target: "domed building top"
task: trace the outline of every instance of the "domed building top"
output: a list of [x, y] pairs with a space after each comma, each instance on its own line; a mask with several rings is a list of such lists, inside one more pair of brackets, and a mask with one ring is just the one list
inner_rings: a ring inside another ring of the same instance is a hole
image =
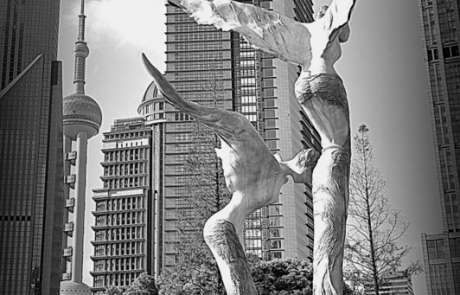
[[63, 115], [64, 125], [71, 124], [79, 125], [77, 124], [89, 125], [97, 130], [96, 134], [102, 122], [102, 113], [100, 108], [96, 101], [87, 95], [79, 93], [74, 93], [64, 98], [63, 105]]
[[154, 81], [152, 81], [145, 92], [141, 103], [143, 103], [149, 100], [160, 97], [164, 97], [163, 96], [156, 85]]
[[163, 102], [164, 98], [163, 96], [156, 85], [154, 81], [152, 81], [147, 88], [142, 98], [141, 104], [139, 105], [138, 109], [138, 113], [142, 114], [142, 109], [147, 105], [152, 104], [154, 99], [155, 100], [161, 99]]

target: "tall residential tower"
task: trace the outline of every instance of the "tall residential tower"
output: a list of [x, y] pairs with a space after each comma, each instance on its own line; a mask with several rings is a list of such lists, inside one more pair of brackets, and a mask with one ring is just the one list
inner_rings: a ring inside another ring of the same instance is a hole
[[153, 215], [154, 211], [152, 207], [154, 195], [151, 185], [151, 129], [146, 125], [142, 117], [115, 120], [114, 124], [109, 132], [104, 132], [103, 149], [104, 159], [102, 163], [104, 173], [102, 177], [103, 188], [93, 190], [93, 198], [96, 208], [93, 214], [97, 222], [92, 228], [94, 232], [94, 238], [91, 242], [94, 247], [94, 254], [90, 257], [94, 262], [94, 269], [91, 273], [94, 283], [91, 289], [94, 294], [104, 294], [105, 288], [112, 286], [128, 286], [143, 272], [153, 273], [154, 225]]
[[63, 114], [64, 132], [64, 165], [65, 183], [64, 196], [67, 210], [65, 215], [66, 221], [64, 229], [69, 238], [65, 237], [64, 242], [65, 246], [64, 255], [68, 261], [61, 285], [61, 294], [90, 294], [89, 287], [82, 283], [82, 276], [84, 241], [84, 221], [85, 217], [87, 154], [88, 140], [98, 133], [102, 120], [101, 110], [95, 100], [85, 94], [85, 65], [89, 50], [85, 38], [85, 27], [84, 0], [81, 0], [81, 11], [79, 17], [78, 37], [74, 49], [75, 62], [74, 85], [74, 93], [64, 98]]
[[420, 0], [420, 13], [422, 28], [423, 45], [426, 52], [425, 56], [429, 104], [431, 113], [438, 178], [440, 199], [444, 232], [434, 235], [422, 234], [422, 238], [427, 289], [429, 295], [447, 294], [460, 294], [460, 49], [460, 2], [453, 0]]
[[62, 257], [62, 221], [63, 217], [62, 100], [61, 63], [57, 61], [60, 0], [27, 1], [0, 0], [0, 197], [0, 294], [35, 295], [58, 295], [61, 272], [59, 267]]

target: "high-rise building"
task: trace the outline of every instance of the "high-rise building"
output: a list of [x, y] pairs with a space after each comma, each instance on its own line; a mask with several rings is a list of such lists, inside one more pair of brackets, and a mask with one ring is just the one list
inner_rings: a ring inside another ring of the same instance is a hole
[[[237, 32], [224, 32], [216, 29], [212, 26], [199, 25], [180, 9], [167, 5], [166, 39], [166, 77], [181, 95], [186, 99], [201, 103], [217, 100], [219, 107], [240, 112], [246, 116], [260, 133], [273, 153], [279, 153], [284, 160], [289, 159], [303, 148], [312, 148], [320, 149], [319, 137], [297, 101], [293, 88], [300, 70], [295, 66], [253, 49]], [[307, 185], [296, 184], [289, 182], [283, 187], [278, 202], [254, 213], [250, 218], [245, 233], [245, 250], [265, 259], [289, 257], [303, 259], [311, 258], [313, 250], [313, 210], [311, 188]], [[176, 229], [177, 218], [175, 200], [185, 196], [187, 192], [186, 183], [180, 181], [186, 173], [180, 169], [183, 164], [185, 151], [179, 151], [174, 146], [188, 147], [191, 143], [191, 120], [184, 114], [178, 113], [172, 106], [164, 105], [166, 122], [156, 136], [162, 138], [164, 161], [159, 171], [161, 184], [158, 188], [157, 201], [164, 207], [163, 215], [172, 217], [163, 220], [163, 228]], [[302, 22], [312, 21], [312, 1], [268, 1], [238, 1], [257, 5]], [[158, 247], [157, 255], [163, 259], [157, 261], [157, 269], [174, 264], [175, 251], [167, 245], [177, 239], [177, 234], [174, 230], [162, 231], [156, 242]]]
[[0, 5], [0, 201], [0, 294], [37, 295], [58, 295], [61, 276], [60, 265], [62, 257], [63, 188], [62, 103], [61, 63], [57, 61], [60, 0], [26, 1], [1, 0]]
[[64, 170], [65, 180], [64, 194], [66, 210], [64, 214], [65, 223], [64, 230], [67, 236], [63, 237], [65, 263], [63, 278], [60, 294], [90, 294], [90, 288], [82, 282], [84, 228], [86, 193], [87, 148], [89, 139], [98, 133], [102, 120], [102, 114], [99, 106], [95, 100], [85, 94], [85, 66], [89, 51], [85, 38], [85, 27], [84, 0], [81, 0], [81, 8], [79, 18], [78, 36], [74, 49], [75, 64], [74, 87], [74, 93], [64, 98], [63, 103], [64, 149]]
[[[379, 287], [379, 294], [384, 295], [412, 295], [414, 294], [412, 286], [412, 280], [410, 275], [406, 272], [396, 272], [387, 276], [383, 282]], [[364, 295], [374, 295], [375, 293], [372, 283], [366, 285]]]
[[445, 294], [460, 294], [460, 160], [460, 30], [460, 6], [458, 1], [420, 0], [420, 13], [423, 43], [425, 55], [429, 104], [431, 113], [438, 181], [440, 185], [439, 189], [443, 226], [443, 233], [432, 235], [422, 234], [422, 239], [427, 289], [429, 295]]
[[93, 214], [97, 222], [92, 228], [95, 234], [94, 238], [91, 242], [95, 247], [94, 255], [90, 257], [94, 262], [94, 269], [91, 273], [94, 280], [92, 291], [96, 294], [104, 294], [105, 288], [111, 286], [128, 286], [143, 272], [153, 273], [154, 228], [154, 215], [153, 200], [155, 196], [151, 183], [151, 166], [152, 132], [149, 126], [146, 125], [143, 117], [125, 119], [115, 120], [114, 124], [109, 132], [104, 133], [103, 146], [104, 161], [102, 163], [105, 172], [101, 178], [103, 182], [103, 188], [93, 190], [93, 198], [96, 208]]

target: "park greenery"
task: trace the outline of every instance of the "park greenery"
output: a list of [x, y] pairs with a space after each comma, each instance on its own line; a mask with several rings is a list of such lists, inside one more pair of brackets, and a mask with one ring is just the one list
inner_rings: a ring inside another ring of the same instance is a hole
[[[262, 261], [255, 256], [249, 254], [248, 257], [251, 269], [251, 273], [259, 295], [312, 295], [312, 286], [313, 270], [310, 262], [294, 259], [276, 259], [268, 261]], [[226, 294], [225, 290], [211, 280], [210, 273], [205, 261], [202, 261], [201, 269], [197, 269], [192, 277], [192, 281], [187, 282], [186, 279], [180, 279], [180, 275], [176, 275], [169, 271], [162, 274], [162, 279], [156, 284], [151, 276], [144, 273], [130, 286], [118, 287], [112, 286], [106, 289], [106, 295], [155, 295], [159, 294], [178, 295], [185, 295]], [[344, 295], [353, 295], [352, 290], [344, 283]], [[166, 276], [171, 276], [175, 279], [165, 281]]]
[[153, 277], [144, 272], [129, 286], [111, 286], [107, 288], [105, 293], [108, 295], [158, 295], [158, 289], [156, 285]]

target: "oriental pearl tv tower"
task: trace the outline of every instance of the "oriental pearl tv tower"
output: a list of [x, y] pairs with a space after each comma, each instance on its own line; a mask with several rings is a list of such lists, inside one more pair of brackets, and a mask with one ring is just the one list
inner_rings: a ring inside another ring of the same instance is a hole
[[88, 140], [99, 132], [102, 120], [101, 109], [95, 100], [85, 94], [85, 69], [86, 59], [89, 54], [89, 49], [85, 40], [85, 27], [84, 0], [81, 0], [81, 12], [79, 16], [79, 25], [78, 36], [74, 50], [75, 63], [74, 82], [74, 93], [64, 98], [63, 103], [64, 149], [65, 167], [64, 165], [65, 180], [66, 218], [67, 222], [64, 226], [64, 231], [67, 235], [64, 239], [64, 256], [66, 260], [60, 294], [91, 294], [89, 287], [82, 282], [82, 278], [84, 229], [86, 189], [87, 152]]

